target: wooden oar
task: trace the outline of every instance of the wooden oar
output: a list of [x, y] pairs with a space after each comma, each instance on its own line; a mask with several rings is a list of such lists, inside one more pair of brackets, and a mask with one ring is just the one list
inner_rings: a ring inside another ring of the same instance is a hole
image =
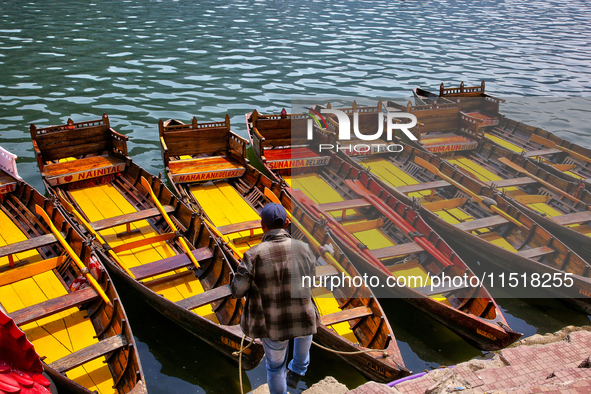
[[579, 153], [573, 151], [567, 148], [557, 144], [552, 141], [548, 139], [535, 134], [531, 134], [530, 141], [540, 144], [547, 147], [561, 150], [581, 160], [591, 163], [591, 158], [585, 156]]
[[[158, 210], [165, 220], [169, 226], [172, 231], [176, 233], [178, 231], [168, 214], [160, 203], [150, 185], [148, 181], [142, 175], [141, 180], [142, 186], [148, 191], [152, 199]], [[200, 266], [198, 262], [182, 236], [178, 237], [180, 245], [196, 268], [199, 268]]]
[[222, 239], [230, 248], [234, 253], [238, 259], [242, 259], [243, 257], [243, 253], [237, 249], [237, 247], [232, 243], [230, 239], [223, 234], [207, 219], [203, 216], [202, 215], [202, 219], [206, 225], [207, 226], [214, 232], [216, 236]]
[[60, 202], [69, 213], [73, 214], [76, 218], [90, 234], [92, 234], [99, 243], [103, 246], [107, 246], [108, 251], [110, 256], [114, 259], [121, 269], [123, 269], [130, 277], [135, 279], [135, 277], [132, 273], [124, 264], [119, 257], [111, 248], [98, 232], [94, 230], [90, 224], [86, 221], [80, 212], [68, 201], [63, 194], [61, 190], [57, 189], [57, 193], [60, 199]]
[[545, 159], [543, 159], [543, 161], [544, 163], [553, 167], [557, 170], [563, 172], [570, 171], [576, 168], [578, 166], [575, 164], [555, 164]]
[[[436, 175], [437, 175], [470, 196], [475, 200], [483, 204], [483, 198], [472, 191], [458, 182], [454, 180], [450, 177], [444, 174], [436, 167], [427, 161], [415, 155], [415, 163], [426, 169]], [[510, 215], [494, 205], [490, 205], [489, 208], [511, 222], [517, 225], [524, 230], [529, 231], [529, 229], [515, 218]]]
[[[359, 180], [348, 179], [345, 182], [351, 189], [362, 197], [381, 213], [384, 215], [406, 234], [409, 235], [418, 231], [397, 212], [387, 205], [386, 203], [364, 187]], [[413, 240], [434, 257], [446, 267], [454, 265], [445, 255], [435, 248], [435, 247], [424, 235], [413, 237]]]
[[[522, 173], [553, 191], [569, 199], [574, 202], [579, 203], [586, 205], [585, 203], [561, 189], [540, 178], [529, 172], [527, 170], [513, 162], [505, 157], [499, 158], [500, 162], [508, 166], [521, 173]], [[590, 210], [591, 207], [587, 206]]]
[[[314, 246], [317, 251], [320, 252], [322, 246], [303, 226], [298, 220], [294, 218], [288, 210], [286, 210], [287, 215], [289, 220], [295, 225]], [[333, 265], [346, 275], [350, 276], [348, 273], [332, 255], [327, 251], [322, 252], [323, 257], [327, 258]], [[273, 202], [281, 205], [279, 198], [269, 189], [265, 186], [264, 194], [267, 198]]]
[[51, 230], [53, 234], [72, 259], [83, 273], [89, 282], [101, 297], [109, 306], [113, 306], [111, 302], [106, 294], [96, 280], [90, 273], [87, 268], [67, 242], [55, 226], [43, 208], [38, 205], [35, 205], [35, 212], [42, 217]]

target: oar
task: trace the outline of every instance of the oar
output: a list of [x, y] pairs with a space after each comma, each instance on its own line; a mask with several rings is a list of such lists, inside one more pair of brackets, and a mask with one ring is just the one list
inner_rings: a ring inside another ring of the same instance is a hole
[[[576, 203], [581, 203], [585, 205], [582, 201], [559, 188], [542, 179], [527, 171], [527, 170], [513, 162], [505, 157], [499, 158], [500, 162], [527, 176], [555, 192], [567, 198]], [[591, 207], [587, 206], [590, 210]]]
[[[289, 219], [304, 235], [314, 246], [316, 250], [320, 251], [321, 246], [319, 242], [308, 232], [298, 220], [294, 218], [288, 210], [286, 210], [287, 215]], [[323, 256], [329, 260], [333, 265], [346, 275], [349, 276], [348, 272], [343, 268], [340, 264], [328, 251], [324, 251]], [[264, 195], [270, 200], [275, 203], [281, 204], [279, 198], [269, 189], [266, 186], [264, 190]]]
[[203, 216], [202, 217], [202, 218], [205, 224], [214, 232], [216, 236], [222, 239], [230, 248], [234, 253], [238, 259], [242, 259], [243, 257], [243, 253], [237, 249], [237, 247], [232, 243], [230, 239], [223, 234], [207, 219]]
[[36, 213], [40, 215], [44, 220], [49, 227], [56, 238], [59, 242], [76, 264], [81, 271], [85, 274], [85, 276], [89, 282], [101, 297], [109, 306], [113, 306], [108, 297], [100, 286], [96, 280], [90, 273], [87, 268], [67, 242], [55, 226], [50, 218], [43, 208], [38, 205], [35, 206]]
[[[463, 192], [467, 194], [477, 201], [483, 204], [483, 198], [478, 195], [456, 181], [439, 171], [439, 169], [427, 161], [417, 156], [415, 158], [415, 163], [417, 164], [450, 183], [459, 189]], [[490, 205], [490, 209], [521, 228], [529, 231], [529, 228], [528, 228], [516, 219], [510, 215], [494, 205]]]
[[[407, 235], [417, 232], [418, 231], [397, 212], [387, 205], [386, 203], [364, 187], [359, 180], [353, 180], [349, 179], [345, 182], [352, 190], [361, 196], [389, 219]], [[414, 242], [415, 242], [439, 261], [445, 266], [453, 266], [453, 263], [445, 255], [435, 248], [433, 244], [423, 235], [413, 237]]]
[[78, 210], [66, 199], [61, 190], [58, 189], [57, 193], [60, 199], [60, 203], [65, 207], [67, 211], [75, 216], [79, 223], [81, 223], [86, 230], [93, 235], [98, 242], [103, 246], [108, 246], [108, 250], [109, 254], [116, 262], [130, 277], [135, 279], [135, 277], [132, 273], [124, 264], [116, 253], [112, 250], [108, 244], [97, 231], [95, 231], [92, 227], [84, 218]]
[[552, 141], [548, 139], [535, 134], [531, 134], [530, 141], [540, 144], [547, 147], [561, 150], [581, 160], [591, 163], [591, 158], [585, 156], [579, 153], [573, 151], [565, 147], [559, 145]]
[[563, 172], [570, 171], [576, 168], [578, 166], [575, 164], [555, 164], [545, 159], [543, 159], [543, 161], [544, 163], [553, 167], [557, 170]]
[[[168, 214], [160, 203], [152, 189], [148, 181], [142, 175], [141, 180], [142, 186], [148, 191], [152, 199], [158, 210], [165, 220], [169, 226], [172, 231], [176, 233], [178, 231]], [[188, 256], [191, 261], [195, 266], [197, 268], [201, 267], [198, 262], [182, 236], [181, 236], [178, 238], [182, 248]]]

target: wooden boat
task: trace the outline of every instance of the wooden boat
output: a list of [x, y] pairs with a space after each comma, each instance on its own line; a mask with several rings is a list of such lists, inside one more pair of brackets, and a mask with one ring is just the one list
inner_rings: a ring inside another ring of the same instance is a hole
[[[573, 287], [552, 287], [545, 290], [576, 305], [587, 313], [591, 310], [591, 284], [589, 264], [566, 245], [553, 236], [488, 186], [466, 175], [464, 171], [425, 151], [406, 145], [401, 153], [380, 155], [357, 160], [356, 164], [359, 169], [367, 169], [383, 187], [394, 193], [404, 202], [419, 207], [421, 215], [438, 231], [480, 255], [484, 259], [511, 272], [535, 273], [548, 276], [570, 274], [573, 280]], [[495, 181], [497, 187], [504, 184], [499, 181]], [[509, 181], [504, 187], [512, 186]], [[525, 287], [519, 289], [528, 292]]]
[[[354, 167], [339, 157], [333, 156], [330, 165], [325, 167], [319, 173], [303, 175], [291, 180], [294, 199], [316, 215], [316, 220], [325, 220], [346, 254], [365, 271], [381, 278], [381, 283], [386, 284], [389, 277], [397, 278], [398, 286], [387, 286], [373, 291], [402, 298], [449, 328], [472, 345], [483, 350], [497, 350], [507, 346], [522, 336], [509, 328], [501, 311], [484, 286], [472, 286], [468, 284], [474, 274], [451, 248], [422, 219], [415, 211], [399, 201], [365, 172]], [[433, 282], [432, 278], [442, 279], [445, 275], [449, 278], [445, 285], [439, 286], [440, 282]], [[456, 286], [449, 284], [466, 275], [463, 285]]]
[[[333, 244], [334, 257], [326, 256], [319, 259], [316, 275], [319, 279], [339, 275], [359, 275], [354, 267], [332, 240], [329, 234], [302, 210], [292, 206], [289, 196], [277, 183], [272, 181], [248, 163], [241, 177], [215, 179], [199, 182], [182, 182], [169, 171], [167, 173], [175, 189], [194, 208], [205, 215], [215, 233], [228, 249], [228, 254], [240, 259], [244, 252], [261, 241], [262, 235], [259, 212], [265, 204], [269, 203], [269, 193], [291, 213], [293, 221], [302, 225], [292, 232], [295, 238], [303, 238], [306, 232], [312, 237], [305, 237], [318, 254], [319, 245]], [[394, 376], [407, 376], [410, 372], [405, 367], [392, 330], [384, 313], [370, 289], [364, 286], [357, 288], [335, 287], [331, 289], [322, 286], [313, 289], [314, 299], [321, 316], [321, 324], [315, 337], [323, 345], [339, 351], [377, 350], [373, 352], [340, 356], [369, 378], [382, 382], [390, 381]], [[184, 128], [185, 140], [174, 148], [168, 141], [168, 130], [164, 129], [163, 139], [170, 156], [182, 158], [191, 157], [193, 140], [201, 140], [198, 133], [211, 134], [205, 123], [199, 128]], [[213, 155], [201, 145], [203, 155]], [[214, 123], [209, 123], [211, 130], [219, 126]], [[226, 133], [226, 138], [232, 138], [231, 133]], [[181, 140], [179, 132], [174, 136]]]
[[[457, 88], [445, 88], [441, 83], [439, 96], [451, 99], [459, 100], [461, 109], [461, 122], [465, 131], [488, 139], [494, 143], [519, 154], [523, 153], [527, 157], [537, 160], [539, 165], [556, 174], [571, 180], [579, 179], [585, 183], [587, 187], [591, 188], [591, 150], [565, 140], [543, 129], [527, 125], [507, 118], [499, 112], [499, 104], [502, 100], [486, 94], [484, 80], [480, 87], [464, 87], [463, 83]], [[432, 97], [437, 96], [422, 89], [414, 89], [415, 97]]]
[[[433, 153], [446, 154], [454, 152], [474, 149], [478, 143], [478, 139], [485, 129], [499, 122], [491, 113], [463, 112], [459, 109], [462, 103], [450, 102], [437, 103], [426, 105], [413, 105], [409, 102], [405, 106], [394, 101], [386, 101], [386, 107], [387, 111], [400, 111], [416, 115], [418, 125], [409, 129], [417, 139], [417, 141], [407, 141], [411, 144]], [[478, 122], [471, 122], [478, 116]], [[465, 120], [466, 116], [470, 116], [470, 120]]]
[[[375, 105], [359, 106], [355, 100], [350, 107], [337, 109], [346, 115], [348, 119], [350, 128], [349, 132], [350, 136], [350, 140], [339, 140], [339, 124], [337, 116], [333, 114], [325, 115], [327, 124], [326, 133], [330, 141], [336, 147], [332, 151], [336, 153], [341, 152], [348, 156], [364, 156], [387, 151], [387, 146], [391, 144], [380, 138], [373, 138], [371, 141], [360, 139], [357, 133], [367, 136], [376, 136], [380, 126], [384, 127], [384, 120], [382, 116], [383, 105], [381, 100]], [[327, 102], [326, 106], [318, 105], [316, 107], [317, 112], [324, 108], [328, 109], [332, 109], [332, 104]], [[314, 133], [320, 133], [322, 129], [316, 128]]]
[[52, 203], [19, 178], [16, 172], [15, 156], [2, 150], [0, 157], [1, 167], [0, 180], [0, 302], [2, 307], [26, 335], [44, 360], [45, 370], [57, 384], [77, 393], [143, 393], [147, 392], [135, 341], [124, 310], [108, 273], [102, 269], [95, 254], [84, 239]]
[[[131, 161], [127, 155], [126, 138], [110, 128], [108, 117], [104, 114], [102, 119], [76, 123], [69, 120], [66, 125], [38, 129], [32, 124], [31, 134], [45, 186], [52, 197], [60, 199], [63, 207], [73, 214], [79, 226], [93, 235], [96, 243], [103, 246], [96, 249], [108, 269], [162, 314], [208, 343], [225, 355], [237, 361], [232, 353], [239, 349], [243, 334], [239, 326], [239, 319], [244, 306], [244, 299], [232, 299], [229, 287], [232, 269], [221, 248], [195, 213], [175, 197], [158, 178], [152, 176]], [[264, 353], [261, 341], [255, 341], [244, 353], [242, 358], [244, 369], [251, 369], [258, 365]]]
[[279, 182], [290, 177], [293, 169], [300, 173], [312, 171], [328, 163], [329, 156], [318, 149], [319, 145], [330, 143], [328, 135], [313, 124], [312, 127], [315, 131], [311, 140], [307, 138], [308, 121], [313, 119], [307, 114], [288, 114], [284, 108], [281, 114], [265, 115], [255, 110], [251, 113], [246, 114], [246, 122], [252, 148], [256, 156], [263, 165], [272, 179]]
[[20, 394], [49, 394], [56, 391], [55, 385], [43, 375], [44, 370], [41, 360], [34, 347], [27, 338], [25, 333], [18, 327], [10, 317], [3, 312], [0, 307], [0, 391], [3, 393], [10, 393], [17, 392]]
[[582, 183], [570, 182], [533, 163], [523, 156], [505, 149], [486, 140], [481, 140], [475, 150], [456, 153], [453, 157], [448, 157], [447, 161], [466, 174], [503, 193], [503, 196], [521, 208], [533, 219], [567, 245], [587, 261], [591, 261], [591, 211], [589, 207], [591, 203], [591, 194]]

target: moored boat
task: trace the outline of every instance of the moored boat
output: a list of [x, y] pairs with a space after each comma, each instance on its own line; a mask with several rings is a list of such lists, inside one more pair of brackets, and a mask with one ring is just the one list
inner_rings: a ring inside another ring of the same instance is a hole
[[[470, 285], [470, 281], [476, 279], [473, 273], [459, 257], [422, 219], [416, 212], [398, 200], [365, 172], [354, 167], [339, 157], [333, 156], [330, 164], [315, 174], [307, 174], [292, 178], [291, 186], [294, 200], [315, 215], [316, 220], [325, 220], [346, 254], [365, 271], [381, 278], [380, 294], [387, 292], [405, 300], [446, 326], [475, 347], [485, 350], [496, 350], [507, 346], [522, 336], [509, 328], [501, 311], [484, 286]], [[385, 285], [391, 277], [397, 282], [396, 286]]]
[[[127, 154], [126, 138], [110, 128], [108, 117], [104, 114], [102, 119], [75, 123], [70, 120], [66, 125], [48, 127], [39, 129], [32, 125], [31, 134], [45, 186], [53, 197], [60, 200], [64, 208], [71, 214], [82, 229], [94, 237], [97, 251], [105, 265], [129, 287], [165, 316], [211, 345], [225, 355], [238, 362], [238, 357], [231, 354], [240, 348], [242, 332], [238, 324], [245, 300], [232, 298], [229, 286], [232, 270], [221, 248], [195, 213], [174, 196], [158, 178], [154, 177], [131, 161]], [[247, 338], [245, 343], [253, 343], [243, 353], [242, 360], [244, 369], [252, 369], [260, 362], [264, 352], [261, 342]]]
[[[570, 248], [537, 224], [523, 212], [511, 204], [492, 188], [470, 177], [460, 168], [448, 164], [442, 159], [422, 150], [404, 144], [405, 148], [400, 153], [376, 156], [355, 161], [358, 168], [370, 172], [383, 187], [394, 193], [404, 202], [419, 207], [421, 215], [436, 229], [464, 247], [480, 254], [484, 260], [491, 262], [512, 273], [544, 275], [544, 278], [558, 276], [565, 280], [569, 276], [573, 281], [571, 286], [561, 285], [543, 289], [559, 298], [565, 299], [587, 313], [591, 310], [591, 274], [588, 263]], [[525, 286], [519, 288], [526, 296], [532, 287]], [[504, 185], [498, 180], [496, 186]], [[509, 181], [504, 186], [512, 186]]]
[[[204, 214], [214, 232], [228, 249], [228, 254], [236, 258], [236, 265], [247, 249], [261, 242], [262, 234], [259, 213], [263, 206], [273, 200], [281, 203], [292, 216], [292, 221], [293, 237], [307, 241], [319, 257], [316, 269], [316, 283], [325, 283], [314, 287], [313, 294], [315, 303], [321, 316], [321, 323], [315, 338], [322, 344], [336, 351], [351, 352], [366, 351], [362, 353], [339, 355], [369, 378], [382, 382], [388, 381], [394, 376], [405, 376], [410, 373], [405, 367], [393, 332], [383, 311], [369, 288], [363, 285], [358, 287], [330, 286], [330, 276], [358, 276], [357, 271], [331, 238], [329, 234], [303, 211], [291, 205], [290, 197], [277, 183], [272, 181], [252, 166], [247, 164], [242, 176], [184, 182], [170, 171], [166, 172], [175, 188], [188, 204]], [[212, 129], [218, 127], [215, 123], [205, 123], [198, 129], [191, 127], [184, 129], [185, 139], [175, 149], [167, 140], [168, 132], [164, 130], [163, 139], [171, 156], [178, 157], [181, 165], [184, 158], [193, 157], [193, 140], [201, 140], [199, 133], [210, 134], [207, 125]], [[320, 250], [320, 245], [332, 245], [334, 253], [330, 256]], [[206, 157], [214, 154], [214, 150], [206, 152], [206, 144], [201, 144], [201, 153]], [[232, 138], [230, 133], [215, 134], [220, 138]], [[183, 139], [177, 134], [178, 141]], [[220, 141], [215, 144], [224, 145]]]
[[73, 392], [86, 393], [143, 393], [147, 392], [135, 341], [124, 310], [108, 273], [102, 269], [97, 255], [56, 206], [19, 178], [16, 172], [15, 156], [3, 150], [0, 155], [0, 258], [0, 305], [26, 335], [39, 354], [44, 357], [44, 368], [55, 382]]
[[478, 145], [477, 132], [467, 132], [462, 123], [460, 112], [459, 103], [450, 102], [436, 103], [429, 105], [413, 105], [409, 102], [405, 105], [400, 104], [395, 101], [390, 100], [386, 102], [386, 109], [389, 111], [399, 111], [409, 113], [417, 117], [417, 126], [409, 129], [417, 140], [415, 141], [409, 140], [410, 144], [434, 153], [446, 154], [446, 153], [473, 149]]
[[466, 174], [501, 192], [503, 196], [524, 210], [533, 219], [567, 245], [587, 261], [591, 261], [591, 211], [589, 207], [591, 203], [591, 194], [582, 183], [568, 181], [527, 160], [524, 156], [505, 149], [486, 140], [481, 140], [477, 148], [472, 151], [459, 152], [447, 158], [447, 162]]
[[[466, 126], [463, 131], [474, 133], [489, 140], [494, 143], [519, 154], [523, 153], [528, 158], [537, 159], [537, 164], [556, 174], [571, 180], [577, 179], [585, 182], [587, 188], [591, 187], [591, 149], [586, 148], [562, 139], [554, 134], [540, 128], [531, 126], [508, 118], [499, 113], [499, 104], [502, 100], [485, 93], [485, 84], [483, 80], [481, 86], [473, 87], [464, 87], [463, 83], [457, 88], [445, 88], [441, 83], [439, 96], [452, 100], [458, 100], [461, 110], [461, 120]], [[437, 95], [421, 89], [414, 89], [415, 96], [432, 98]], [[495, 120], [492, 124], [488, 119]]]
[[289, 114], [284, 110], [279, 114], [264, 115], [255, 110], [251, 113], [246, 114], [246, 123], [253, 151], [268, 172], [272, 179], [278, 181], [288, 180], [293, 171], [300, 173], [313, 171], [317, 168], [328, 163], [329, 157], [326, 152], [319, 151], [320, 144], [327, 144], [331, 142], [328, 134], [313, 123], [311, 127], [314, 131], [308, 140], [308, 121], [313, 120], [309, 114]]

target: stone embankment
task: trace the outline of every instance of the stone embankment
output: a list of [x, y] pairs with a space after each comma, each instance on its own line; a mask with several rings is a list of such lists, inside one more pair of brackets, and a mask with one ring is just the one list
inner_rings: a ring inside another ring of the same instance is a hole
[[[591, 326], [577, 327], [570, 326], [553, 334], [537, 335], [521, 340], [509, 348], [498, 351], [491, 360], [473, 360], [459, 364], [452, 368], [436, 369], [418, 378], [402, 382], [391, 388], [386, 385], [370, 382], [350, 391], [342, 384], [329, 376], [301, 393], [303, 394], [449, 394], [453, 393], [460, 394], [493, 393], [506, 394], [554, 393], [559, 394], [576, 394], [591, 393]], [[253, 394], [269, 393], [266, 385], [255, 390]]]

